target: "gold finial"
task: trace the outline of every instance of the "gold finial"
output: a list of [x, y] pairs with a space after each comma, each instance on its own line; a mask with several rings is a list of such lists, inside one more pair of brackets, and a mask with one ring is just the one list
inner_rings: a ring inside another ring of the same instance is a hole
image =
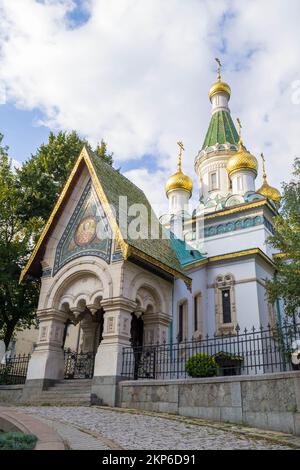
[[243, 142], [241, 134], [242, 134], [241, 129], [242, 129], [242, 125], [240, 120], [241, 119], [237, 118], [238, 129], [239, 141], [240, 146], [243, 146]]
[[185, 150], [182, 142], [180, 141], [178, 141], [177, 144], [179, 147], [178, 164], [178, 172], [181, 172], [182, 170], [181, 166], [182, 162], [182, 152]]
[[216, 61], [218, 65], [218, 81], [221, 81], [221, 69], [222, 65], [219, 59], [217, 58], [215, 58]]
[[261, 187], [256, 192], [261, 195], [268, 199], [272, 200], [275, 204], [280, 205], [281, 195], [279, 190], [273, 187], [268, 184], [267, 179], [265, 163], [265, 158], [263, 153], [261, 153], [262, 162], [263, 166], [263, 183]]
[[266, 180], [267, 175], [266, 174], [265, 161], [265, 157], [263, 153], [261, 153], [262, 162], [263, 166], [263, 180]]

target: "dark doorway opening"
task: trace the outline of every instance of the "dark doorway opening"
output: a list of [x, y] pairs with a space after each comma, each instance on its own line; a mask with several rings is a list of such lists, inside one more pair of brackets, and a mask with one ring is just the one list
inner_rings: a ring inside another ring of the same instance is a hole
[[134, 378], [137, 379], [142, 355], [143, 348], [144, 330], [144, 322], [142, 316], [137, 317], [134, 312], [132, 314], [131, 329], [131, 344], [133, 349], [134, 359]]

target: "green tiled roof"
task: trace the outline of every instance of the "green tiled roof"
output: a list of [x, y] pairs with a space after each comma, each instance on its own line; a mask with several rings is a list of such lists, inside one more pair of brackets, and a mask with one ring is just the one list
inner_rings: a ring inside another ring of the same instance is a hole
[[202, 150], [208, 147], [218, 144], [223, 144], [228, 143], [237, 145], [239, 137], [236, 129], [232, 119], [230, 113], [226, 111], [218, 111], [212, 115], [212, 116], [206, 136], [202, 148]]
[[[124, 176], [103, 160], [90, 151], [88, 151], [92, 163], [96, 172], [98, 178], [109, 202], [114, 208], [116, 212], [116, 219], [123, 237], [127, 244], [139, 250], [163, 264], [187, 277], [183, 272], [182, 268], [165, 229], [159, 222], [148, 200], [142, 190]], [[125, 213], [123, 218], [119, 208], [119, 196], [127, 196], [127, 207], [129, 208], [134, 204], [143, 204], [146, 209], [145, 213], [137, 214], [131, 217], [127, 217]], [[136, 239], [131, 237], [130, 230], [130, 223], [138, 217], [140, 217], [141, 223], [138, 229], [143, 231], [143, 237]], [[151, 238], [151, 218], [159, 229], [160, 236], [156, 239]]]
[[171, 242], [172, 246], [175, 251], [178, 258], [182, 266], [186, 266], [194, 262], [199, 261], [204, 259], [203, 255], [197, 250], [190, 246], [185, 242], [179, 239], [174, 236], [174, 237], [171, 238]]

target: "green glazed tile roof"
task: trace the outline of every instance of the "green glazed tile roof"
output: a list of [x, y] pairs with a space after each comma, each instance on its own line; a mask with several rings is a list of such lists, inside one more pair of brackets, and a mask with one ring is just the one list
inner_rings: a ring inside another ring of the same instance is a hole
[[[163, 264], [187, 277], [182, 271], [182, 268], [165, 229], [159, 222], [148, 200], [142, 190], [140, 189], [119, 172], [100, 158], [90, 151], [88, 151], [90, 158], [102, 187], [110, 204], [115, 208], [116, 214], [116, 219], [123, 237], [127, 244], [134, 247]], [[137, 214], [131, 217], [126, 217], [125, 212], [123, 218], [119, 206], [119, 196], [127, 196], [127, 207], [129, 208], [134, 204], [143, 204], [146, 209], [145, 213]], [[140, 216], [141, 224], [138, 230], [143, 232], [143, 238], [133, 239], [130, 232], [130, 223]], [[156, 239], [151, 239], [151, 218], [159, 228], [160, 236]], [[161, 235], [164, 233], [166, 238]]]
[[208, 147], [213, 146], [217, 144], [223, 144], [228, 143], [237, 145], [239, 137], [236, 129], [231, 117], [230, 113], [226, 111], [218, 111], [212, 115], [212, 116], [206, 136], [202, 148], [202, 150]]
[[202, 260], [204, 259], [203, 255], [197, 250], [196, 250], [190, 246], [185, 242], [173, 236], [172, 238], [171, 236], [171, 242], [172, 246], [175, 251], [178, 258], [182, 266], [185, 266], [191, 263]]

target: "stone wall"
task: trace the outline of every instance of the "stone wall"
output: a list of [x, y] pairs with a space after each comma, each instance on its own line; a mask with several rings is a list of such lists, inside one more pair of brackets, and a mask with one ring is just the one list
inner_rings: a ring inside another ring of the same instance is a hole
[[300, 435], [300, 371], [294, 372], [277, 373], [254, 376], [222, 377], [206, 379], [195, 379], [160, 381], [154, 380], [124, 381], [119, 383], [119, 406], [126, 408], [133, 408], [152, 411], [171, 413], [186, 416], [248, 425], [254, 427], [279, 431]]
[[7, 403], [18, 403], [21, 401], [23, 389], [24, 385], [0, 385], [0, 405], [3, 405]]

